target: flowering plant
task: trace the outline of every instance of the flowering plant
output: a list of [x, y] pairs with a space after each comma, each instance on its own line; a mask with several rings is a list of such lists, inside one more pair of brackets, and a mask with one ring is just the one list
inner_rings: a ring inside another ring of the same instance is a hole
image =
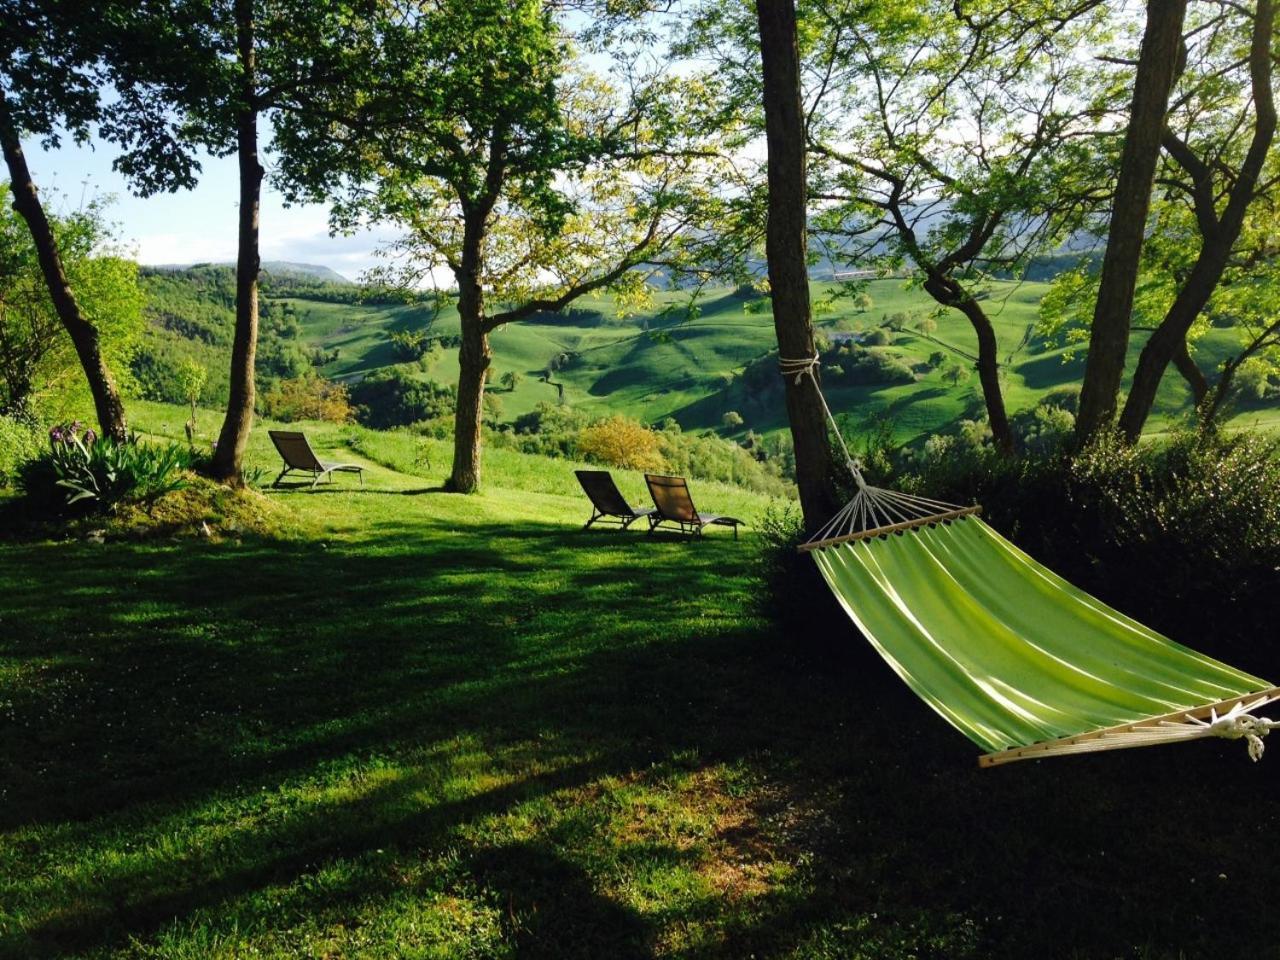
[[23, 472], [22, 486], [30, 499], [60, 509], [104, 509], [124, 500], [146, 500], [183, 486], [182, 471], [190, 466], [191, 455], [177, 443], [160, 446], [143, 444], [133, 435], [122, 441], [98, 436], [94, 430], [75, 421], [56, 425], [49, 430], [49, 451], [28, 464]]

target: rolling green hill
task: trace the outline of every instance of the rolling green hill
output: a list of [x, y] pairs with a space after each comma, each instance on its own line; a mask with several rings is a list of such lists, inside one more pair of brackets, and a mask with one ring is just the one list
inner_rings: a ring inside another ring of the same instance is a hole
[[[563, 401], [588, 414], [621, 413], [651, 424], [674, 418], [685, 430], [710, 430], [739, 439], [750, 431], [768, 436], [786, 426], [779, 379], [773, 371], [774, 334], [766, 300], [730, 289], [711, 290], [690, 315], [686, 294], [662, 291], [644, 314], [624, 315], [608, 297], [584, 299], [562, 315], [544, 315], [499, 329], [492, 337], [495, 356], [491, 389], [501, 400], [500, 418], [508, 422], [546, 402]], [[895, 378], [844, 377], [830, 370], [824, 380], [831, 407], [856, 431], [883, 422], [898, 442], [916, 442], [959, 420], [983, 415], [976, 377], [963, 375], [972, 368], [973, 334], [958, 311], [940, 311], [924, 293], [894, 278], [869, 283], [870, 306], [859, 310], [848, 297], [828, 303], [816, 318], [822, 334], [867, 335], [883, 327], [889, 341], [876, 349], [886, 361], [897, 361]], [[436, 316], [427, 305], [345, 303], [334, 289], [278, 284], [266, 292], [267, 312], [290, 318], [288, 350], [313, 358], [324, 377], [353, 382], [382, 367], [405, 362], [389, 334], [411, 332], [441, 338], [443, 346], [406, 368], [418, 379], [455, 384], [458, 370], [450, 339], [459, 333], [456, 311], [447, 307]], [[1034, 327], [1045, 282], [993, 282], [987, 303], [1001, 343], [1006, 399], [1012, 414], [1032, 408], [1050, 391], [1074, 388], [1083, 372], [1083, 356], [1035, 336]], [[1192, 398], [1172, 369], [1162, 387], [1150, 430], [1162, 432], [1189, 414]], [[1233, 348], [1236, 336], [1232, 330], [1214, 330], [1199, 343], [1202, 359], [1216, 362]], [[1241, 422], [1278, 424], [1280, 413], [1273, 404], [1244, 410]], [[815, 304], [829, 301], [834, 285], [814, 283]], [[513, 391], [497, 386], [508, 370], [522, 375]], [[1132, 346], [1133, 360], [1144, 342], [1140, 334]], [[948, 369], [960, 366], [959, 379], [948, 379]], [[937, 329], [917, 325], [931, 317]]]
[[[511, 418], [559, 397], [557, 386], [541, 379], [550, 363], [567, 353], [568, 361], [551, 379], [562, 384], [566, 403], [602, 414], [620, 412], [650, 423], [673, 417], [686, 429], [714, 429], [729, 435], [772, 432], [785, 426], [783, 407], [742, 379], [743, 368], [776, 348], [770, 313], [748, 311], [748, 302], [731, 290], [712, 291], [695, 317], [657, 318], [658, 310], [639, 317], [619, 317], [608, 298], [585, 300], [568, 316], [544, 316], [499, 330], [493, 337], [495, 378], [511, 369], [524, 375], [515, 391], [501, 391], [504, 417]], [[906, 442], [934, 433], [957, 418], [981, 416], [982, 407], [975, 377], [961, 384], [946, 383], [942, 372], [951, 361], [968, 367], [974, 339], [967, 321], [957, 311], [939, 313], [926, 295], [889, 278], [868, 285], [874, 307], [861, 312], [843, 300], [817, 318], [821, 331], [869, 331], [900, 313], [911, 319], [889, 348], [917, 371], [915, 383], [847, 385], [829, 379], [826, 390], [833, 409], [856, 423], [888, 418], [896, 438]], [[1078, 384], [1084, 356], [1034, 336], [1032, 329], [1047, 283], [993, 283], [991, 310], [1006, 363], [1005, 395], [1012, 412], [1028, 409], [1049, 391]], [[326, 377], [356, 378], [397, 360], [387, 333], [425, 328], [431, 313], [426, 308], [359, 306], [292, 299], [307, 346], [338, 351], [338, 359], [321, 368]], [[1159, 431], [1191, 411], [1190, 393], [1172, 370], [1163, 385], [1152, 427]], [[1231, 351], [1235, 336], [1231, 330], [1214, 330], [1198, 347], [1215, 360]], [[448, 350], [421, 375], [446, 383], [456, 382], [456, 361]], [[432, 336], [457, 335], [457, 313], [446, 309], [430, 326]], [[911, 326], [925, 316], [936, 316], [937, 330], [926, 336]], [[1246, 411], [1245, 418], [1275, 422], [1280, 412], [1266, 409]], [[729, 410], [741, 413], [744, 423], [735, 430], [723, 427], [723, 416]], [[682, 304], [680, 294], [658, 294], [658, 307]], [[926, 370], [930, 356], [942, 352], [948, 363]], [[815, 301], [832, 292], [830, 284], [815, 284]], [[1134, 360], [1144, 341], [1138, 337], [1131, 348]]]

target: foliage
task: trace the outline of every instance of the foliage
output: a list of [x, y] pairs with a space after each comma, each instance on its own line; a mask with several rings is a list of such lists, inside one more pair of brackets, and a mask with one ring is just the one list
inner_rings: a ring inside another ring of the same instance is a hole
[[661, 451], [659, 435], [635, 421], [618, 414], [598, 421], [580, 431], [577, 437], [576, 446], [579, 455], [586, 459], [624, 469], [660, 473], [667, 469], [667, 463]]
[[109, 437], [98, 437], [92, 429], [82, 430], [79, 421], [55, 426], [50, 430], [48, 450], [21, 466], [20, 483], [28, 502], [37, 509], [58, 512], [85, 512], [109, 510], [124, 502], [148, 501], [180, 487], [186, 482], [183, 474], [193, 463], [192, 453], [181, 444], [150, 445], [142, 443], [134, 435], [122, 442]]
[[[53, 307], [29, 230], [9, 203], [9, 186], [0, 184], [0, 412], [30, 412], [56, 395], [58, 402], [66, 403], [82, 387], [78, 357]], [[65, 269], [83, 313], [96, 327], [103, 356], [111, 367], [121, 366], [133, 354], [142, 331], [142, 297], [137, 280], [137, 268], [120, 249], [114, 225], [107, 219], [110, 198], [93, 198], [73, 212], [48, 215]]]
[[0, 488], [12, 486], [18, 479], [22, 465], [38, 456], [44, 448], [43, 431], [28, 421], [10, 415], [0, 414]]
[[349, 401], [355, 408], [355, 419], [362, 424], [379, 429], [405, 425], [451, 415], [456, 401], [456, 389], [451, 386], [444, 386], [433, 381], [420, 379], [412, 369], [400, 365], [377, 370], [348, 388]]
[[308, 373], [298, 378], [277, 380], [262, 398], [262, 409], [265, 416], [286, 422], [302, 420], [317, 420], [335, 423], [347, 423], [356, 418], [346, 385], [330, 381], [314, 373]]

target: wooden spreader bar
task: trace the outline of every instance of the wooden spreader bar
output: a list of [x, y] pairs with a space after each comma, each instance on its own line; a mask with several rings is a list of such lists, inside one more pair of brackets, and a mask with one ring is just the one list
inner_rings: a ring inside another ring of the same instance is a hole
[[1131, 739], [1117, 738], [1113, 742], [1086, 750], [1070, 749], [1077, 745], [1105, 739], [1118, 734], [1139, 733], [1148, 728], [1157, 728], [1164, 724], [1207, 719], [1214, 710], [1220, 714], [1243, 702], [1257, 700], [1265, 701], [1280, 698], [1280, 687], [1271, 687], [1202, 706], [1178, 711], [1133, 722], [1099, 729], [1080, 734], [981, 755], [978, 759], [979, 766], [983, 768], [1063, 753], [1103, 751], [1143, 746], [1149, 742], [1138, 738]]
[[801, 544], [797, 549], [801, 553], [809, 552], [831, 546], [872, 538], [972, 515], [980, 514], [983, 507], [974, 505], [908, 521], [896, 523], [858, 532]]

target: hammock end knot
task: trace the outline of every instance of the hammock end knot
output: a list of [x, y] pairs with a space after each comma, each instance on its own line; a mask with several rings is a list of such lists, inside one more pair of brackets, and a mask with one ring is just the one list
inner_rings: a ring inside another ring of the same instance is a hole
[[1257, 717], [1234, 708], [1233, 710], [1222, 716], [1212, 715], [1209, 726], [1212, 735], [1230, 740], [1245, 739], [1248, 745], [1248, 752], [1252, 761], [1256, 762], [1262, 758], [1265, 748], [1264, 738], [1275, 728], [1280, 726], [1280, 721], [1274, 721], [1265, 717]]

